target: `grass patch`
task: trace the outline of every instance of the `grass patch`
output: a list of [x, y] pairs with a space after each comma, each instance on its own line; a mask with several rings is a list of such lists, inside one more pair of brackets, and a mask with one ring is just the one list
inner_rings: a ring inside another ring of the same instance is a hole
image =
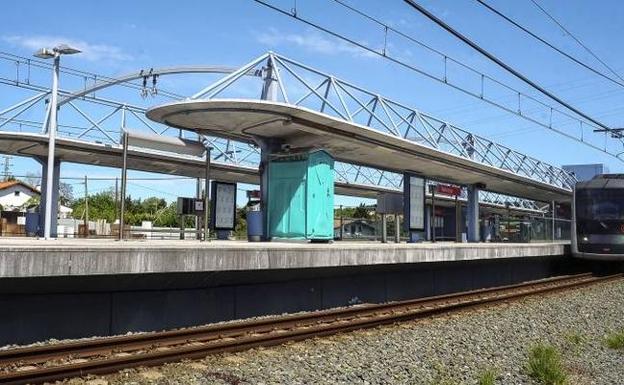
[[458, 381], [455, 379], [453, 377], [445, 366], [440, 364], [435, 364], [436, 375], [430, 385], [460, 385]]
[[565, 340], [571, 345], [578, 347], [583, 344], [585, 343], [585, 338], [581, 333], [573, 331], [571, 331], [565, 335]]
[[552, 345], [542, 344], [538, 344], [531, 348], [527, 365], [527, 371], [529, 376], [542, 385], [562, 385], [567, 384], [568, 376], [563, 366], [559, 352]]
[[605, 343], [608, 348], [619, 350], [623, 350], [624, 348], [624, 330], [621, 330], [621, 331], [608, 334], [605, 340]]
[[492, 369], [487, 369], [480, 374], [478, 380], [478, 385], [494, 385], [495, 383], [496, 378], [498, 375], [497, 371], [496, 371]]

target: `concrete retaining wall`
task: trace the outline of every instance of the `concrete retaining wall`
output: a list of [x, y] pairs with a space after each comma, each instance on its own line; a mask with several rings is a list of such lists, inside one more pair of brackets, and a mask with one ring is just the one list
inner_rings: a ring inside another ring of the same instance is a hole
[[0, 279], [0, 345], [12, 343], [26, 343], [52, 338], [76, 338], [97, 335], [109, 335], [135, 331], [158, 330], [261, 315], [344, 306], [354, 302], [379, 302], [406, 299], [536, 279], [577, 270], [577, 261], [563, 256], [541, 256], [543, 257], [392, 265], [384, 265], [243, 271], [41, 277]]

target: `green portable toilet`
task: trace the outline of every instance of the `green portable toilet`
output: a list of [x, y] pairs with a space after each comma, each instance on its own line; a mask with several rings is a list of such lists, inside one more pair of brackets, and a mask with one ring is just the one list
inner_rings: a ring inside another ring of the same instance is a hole
[[273, 156], [269, 163], [268, 190], [268, 235], [272, 238], [323, 240], [332, 240], [334, 235], [333, 223], [334, 213], [334, 161], [330, 154], [322, 150], [310, 152]]

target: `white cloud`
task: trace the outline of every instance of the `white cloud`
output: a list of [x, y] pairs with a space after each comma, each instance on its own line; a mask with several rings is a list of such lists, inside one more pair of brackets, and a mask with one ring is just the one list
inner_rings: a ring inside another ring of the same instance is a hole
[[[268, 32], [263, 32], [257, 35], [257, 41], [262, 44], [272, 47], [276, 47], [286, 45], [294, 45], [316, 53], [332, 55], [341, 54], [347, 54], [362, 57], [375, 57], [378, 55], [338, 39], [328, 39], [320, 33], [315, 31], [308, 31], [304, 34], [285, 34], [274, 28], [269, 28]], [[364, 45], [368, 44], [365, 42], [359, 42]]]
[[79, 49], [83, 52], [76, 57], [91, 61], [126, 61], [134, 59], [131, 55], [126, 53], [119, 47], [103, 44], [94, 44], [81, 40], [57, 36], [36, 35], [32, 36], [14, 35], [9, 36], [2, 36], [2, 40], [10, 44], [35, 51], [44, 47], [53, 47], [63, 43]]

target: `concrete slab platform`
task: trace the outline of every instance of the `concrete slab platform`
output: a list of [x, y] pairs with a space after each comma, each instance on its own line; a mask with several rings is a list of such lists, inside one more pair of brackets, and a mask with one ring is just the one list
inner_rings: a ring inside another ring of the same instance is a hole
[[214, 241], [210, 242], [188, 241], [116, 241], [108, 239], [62, 239], [46, 241], [29, 238], [0, 239], [0, 278], [15, 278], [170, 273], [237, 271], [249, 271], [408, 264], [550, 256], [560, 256], [568, 253], [569, 242], [514, 244], [487, 243], [471, 244], [444, 243], [398, 244], [385, 244], [369, 242], [336, 242], [329, 244], [315, 244], [286, 242], [252, 243], [241, 241]]

